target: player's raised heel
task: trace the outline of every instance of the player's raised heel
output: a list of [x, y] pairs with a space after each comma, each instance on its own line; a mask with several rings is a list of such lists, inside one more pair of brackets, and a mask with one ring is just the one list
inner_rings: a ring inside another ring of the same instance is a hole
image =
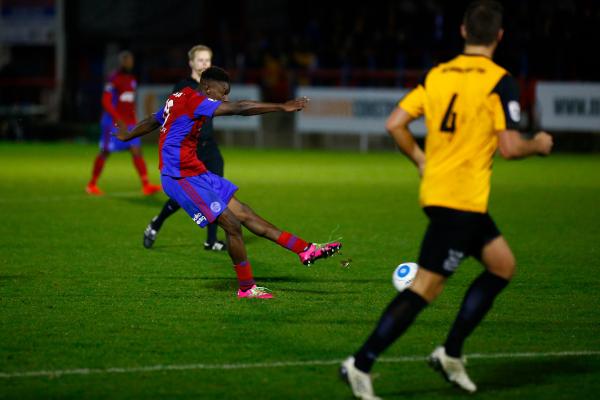
[[317, 260], [322, 258], [326, 258], [335, 254], [341, 249], [342, 245], [340, 242], [330, 242], [323, 244], [311, 243], [309, 247], [304, 251], [298, 254], [301, 261], [304, 265], [309, 266]]
[[144, 235], [143, 244], [145, 248], [150, 249], [153, 245], [156, 239], [157, 233], [158, 235], [158, 230], [153, 229], [152, 224], [156, 219], [158, 217], [154, 217], [151, 221], [147, 226], [144, 232]]
[[357, 369], [354, 364], [354, 357], [349, 357], [343, 361], [339, 369], [340, 376], [350, 387], [355, 397], [364, 400], [379, 400], [381, 399], [375, 395], [372, 386], [370, 375]]
[[274, 297], [270, 292], [270, 290], [264, 287], [258, 287], [256, 284], [249, 289], [243, 292], [240, 288], [237, 294], [238, 298], [251, 298], [266, 299], [270, 299]]
[[432, 368], [440, 373], [447, 381], [452, 383], [458, 387], [470, 393], [476, 392], [477, 388], [468, 376], [464, 367], [464, 362], [459, 358], [451, 357], [447, 355], [443, 346], [438, 346], [428, 358], [428, 363]]

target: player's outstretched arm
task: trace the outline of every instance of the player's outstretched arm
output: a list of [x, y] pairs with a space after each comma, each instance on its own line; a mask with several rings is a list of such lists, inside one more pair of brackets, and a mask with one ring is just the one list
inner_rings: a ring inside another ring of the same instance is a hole
[[386, 122], [386, 129], [391, 137], [394, 139], [400, 149], [417, 167], [421, 176], [423, 173], [425, 165], [425, 156], [408, 127], [409, 123], [415, 118], [399, 106], [389, 116]]
[[300, 111], [305, 108], [309, 100], [307, 97], [302, 97], [294, 100], [290, 100], [284, 103], [268, 103], [248, 100], [244, 100], [231, 102], [222, 102], [216, 110], [213, 116], [240, 115], [247, 116], [256, 115], [274, 112], [291, 112]]
[[532, 139], [524, 139], [518, 131], [512, 130], [505, 130], [498, 133], [499, 143], [499, 151], [502, 157], [506, 159], [518, 159], [534, 155], [540, 155], [545, 156], [550, 154], [553, 144], [552, 136], [545, 132], [541, 131], [536, 134]]
[[123, 122], [119, 121], [117, 124], [118, 130], [115, 136], [119, 139], [123, 141], [128, 141], [138, 137], [140, 137], [150, 133], [162, 125], [152, 116], [150, 116], [140, 122], [130, 131], [128, 131], [126, 126]]

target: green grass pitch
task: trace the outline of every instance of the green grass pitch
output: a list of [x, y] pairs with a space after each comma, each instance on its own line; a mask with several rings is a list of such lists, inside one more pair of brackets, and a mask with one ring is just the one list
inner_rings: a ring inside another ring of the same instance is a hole
[[[0, 398], [211, 399], [251, 397], [265, 399], [351, 399], [349, 389], [338, 380], [336, 361], [355, 351], [370, 332], [384, 307], [394, 295], [390, 276], [397, 263], [415, 260], [426, 222], [417, 202], [418, 178], [415, 169], [397, 152], [360, 155], [346, 152], [261, 151], [249, 149], [224, 149], [226, 176], [239, 186], [238, 198], [278, 226], [314, 242], [343, 236], [343, 255], [317, 262], [311, 269], [301, 265], [295, 256], [274, 244], [245, 232], [249, 257], [259, 283], [272, 289], [276, 297], [273, 301], [239, 301], [235, 296], [236, 280], [227, 255], [204, 252], [201, 246], [206, 235], [181, 211], [166, 222], [152, 251], [142, 248], [142, 232], [150, 218], [158, 212], [166, 196], [143, 197], [129, 155], [116, 153], [108, 161], [99, 184], [108, 196], [93, 199], [84, 193], [96, 147], [76, 144], [0, 144], [0, 152]], [[472, 399], [582, 399], [595, 397], [600, 390], [600, 156], [558, 155], [515, 162], [495, 160], [490, 211], [511, 245], [518, 260], [518, 274], [465, 346], [466, 354], [508, 354], [499, 358], [471, 358], [468, 368], [480, 391]], [[467, 286], [481, 269], [474, 260], [463, 263], [438, 301], [422, 314], [415, 325], [385, 353], [384, 357], [425, 356], [443, 340]], [[386, 399], [443, 399], [467, 397], [435, 375], [422, 361], [376, 363], [374, 384], [378, 394]], [[16, 376], [20, 373], [82, 369], [101, 370], [54, 376]], [[156, 147], [144, 148], [152, 179], [158, 182]], [[588, 351], [578, 356], [541, 356], [545, 352]], [[350, 269], [340, 268], [341, 259], [352, 258]], [[158, 364], [176, 369], [142, 370]], [[266, 363], [261, 367], [240, 368], [241, 364]], [[303, 362], [307, 365], [287, 366], [275, 363]], [[222, 367], [211, 369], [189, 366], [195, 364]], [[118, 372], [109, 368], [142, 369]], [[521, 353], [533, 353], [525, 357], [511, 357]]]

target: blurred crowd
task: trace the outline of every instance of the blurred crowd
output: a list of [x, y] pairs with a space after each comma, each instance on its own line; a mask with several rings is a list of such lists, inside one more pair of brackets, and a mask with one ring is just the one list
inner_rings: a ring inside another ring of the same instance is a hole
[[[218, 21], [217, 28], [208, 33], [219, 63], [230, 69], [267, 67], [275, 61], [291, 69], [385, 70], [426, 69], [461, 50], [462, 42], [458, 29], [464, 8], [459, 2], [401, 0], [392, 2], [373, 2], [356, 6], [311, 7], [303, 3], [285, 3], [281, 10], [262, 15], [263, 21], [252, 24], [232, 18], [223, 18]], [[589, 79], [594, 71], [589, 63], [589, 44], [597, 41], [599, 36], [595, 28], [600, 21], [600, 8], [596, 1], [551, 0], [547, 1], [505, 1], [506, 14], [505, 19], [506, 37], [498, 55], [499, 61], [519, 76], [533, 76], [545, 79]]]
[[[298, 85], [365, 86], [413, 86], [427, 69], [461, 51], [462, 45], [459, 28], [466, 1], [421, 0], [373, 1], [350, 5], [346, 2], [283, 2], [278, 0], [213, 2], [189, 2], [173, 0], [167, 8], [162, 1], [148, 0], [142, 2], [99, 2], [66, 0], [67, 76], [65, 91], [74, 103], [70, 111], [79, 110], [77, 117], [88, 119], [97, 117], [103, 81], [113, 66], [114, 56], [125, 47], [136, 54], [136, 73], [140, 83], [172, 83], [188, 75], [186, 52], [194, 44], [205, 43], [214, 49], [214, 63], [230, 71], [235, 81], [261, 84], [265, 99], [278, 100], [290, 97]], [[525, 94], [536, 80], [598, 80], [600, 68], [597, 57], [591, 55], [599, 39], [596, 26], [600, 25], [600, 7], [595, 0], [561, 0], [531, 1], [505, 0], [505, 38], [497, 53], [497, 61], [521, 80]], [[35, 50], [12, 48], [0, 67], [0, 85], [8, 79], [38, 79], [38, 83], [51, 85], [54, 72], [53, 52], [43, 48]], [[0, 102], [9, 100], [3, 95]]]

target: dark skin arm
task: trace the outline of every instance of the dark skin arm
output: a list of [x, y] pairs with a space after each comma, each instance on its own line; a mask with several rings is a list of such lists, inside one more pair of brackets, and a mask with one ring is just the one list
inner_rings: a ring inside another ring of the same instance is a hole
[[[213, 116], [239, 115], [248, 116], [280, 111], [287, 112], [292, 112], [299, 111], [305, 108], [309, 100], [307, 97], [297, 99], [288, 101], [284, 103], [268, 103], [246, 100], [231, 102], [224, 102], [219, 105]], [[129, 133], [125, 124], [120, 121], [117, 124], [118, 130], [115, 136], [122, 141], [128, 141], [148, 134], [161, 126], [156, 119], [151, 116], [139, 122]]]
[[245, 100], [230, 102], [223, 101], [216, 110], [213, 116], [239, 115], [246, 116], [256, 115], [274, 112], [292, 112], [299, 111], [305, 108], [308, 103], [309, 99], [304, 97], [292, 100], [290, 100], [284, 103], [269, 103], [247, 100]]
[[123, 141], [129, 141], [135, 138], [143, 136], [148, 134], [152, 132], [161, 126], [156, 119], [150, 116], [140, 122], [129, 132], [126, 125], [120, 121], [117, 123], [118, 131], [114, 134], [117, 138]]

